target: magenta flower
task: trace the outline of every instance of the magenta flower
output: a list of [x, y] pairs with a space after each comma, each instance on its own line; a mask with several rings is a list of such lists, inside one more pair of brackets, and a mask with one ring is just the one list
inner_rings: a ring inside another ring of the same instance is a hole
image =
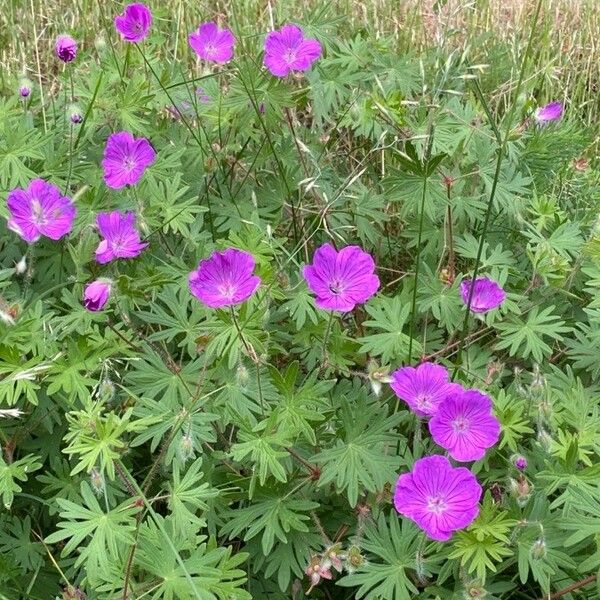
[[313, 264], [303, 267], [303, 276], [309, 287], [316, 295], [316, 303], [318, 307], [327, 310], [345, 312], [352, 311], [357, 304], [364, 303], [377, 292], [380, 283], [378, 277], [374, 274], [375, 264], [371, 255], [365, 252], [359, 246], [347, 246], [339, 251], [335, 250], [331, 244], [327, 243], [318, 248], [313, 257]]
[[229, 248], [222, 252], [216, 251], [207, 259], [200, 261], [197, 270], [190, 273], [189, 278], [189, 286], [191, 293], [203, 303], [212, 308], [219, 308], [239, 304], [245, 301], [254, 294], [261, 282], [260, 277], [254, 275], [255, 261], [252, 255], [244, 251], [233, 248]]
[[519, 471], [523, 471], [527, 468], [528, 464], [527, 460], [524, 456], [520, 455], [518, 455], [514, 457], [513, 456], [512, 461], [514, 465]]
[[218, 63], [225, 63], [232, 59], [233, 55], [233, 50], [236, 40], [232, 32], [228, 29], [220, 29], [215, 22], [208, 22], [200, 25], [199, 28], [188, 36], [188, 40], [191, 47], [200, 59]]
[[131, 213], [123, 213], [117, 211], [109, 213], [99, 213], [96, 220], [100, 233], [104, 238], [98, 246], [95, 252], [97, 262], [104, 264], [116, 259], [124, 259], [133, 258], [139, 255], [149, 244], [141, 242], [139, 233], [135, 227], [135, 214]]
[[135, 43], [144, 40], [147, 36], [152, 23], [152, 13], [143, 3], [134, 3], [126, 6], [123, 14], [115, 17], [114, 22], [116, 30], [121, 34], [123, 40], [128, 42]]
[[563, 105], [559, 102], [555, 101], [538, 108], [534, 113], [534, 117], [538, 123], [544, 123], [552, 121], [558, 120], [562, 117], [563, 111]]
[[[498, 283], [491, 279], [485, 278], [476, 278], [471, 301], [470, 310], [475, 313], [485, 313], [498, 307], [503, 303], [506, 298], [506, 293]], [[465, 280], [461, 282], [460, 291], [463, 302], [467, 305], [471, 286], [471, 280]]]
[[57, 57], [65, 63], [73, 61], [75, 59], [77, 52], [77, 42], [71, 37], [67, 35], [60, 35], [57, 39], [55, 45], [55, 50]]
[[421, 417], [434, 415], [437, 411], [439, 405], [449, 394], [461, 392], [464, 388], [459, 384], [450, 382], [448, 372], [443, 366], [432, 363], [426, 362], [416, 367], [407, 366], [399, 369], [392, 373], [392, 381], [390, 385], [397, 396], [408, 404], [412, 411]]
[[487, 395], [477, 390], [465, 390], [459, 393], [451, 394], [440, 404], [436, 413], [429, 422], [429, 429], [433, 439], [437, 444], [447, 450], [452, 458], [462, 463], [482, 459], [487, 449], [493, 446], [498, 441], [500, 433], [500, 424], [492, 412], [492, 401]]
[[311, 68], [313, 62], [321, 56], [321, 45], [317, 39], [305, 39], [301, 29], [295, 25], [286, 24], [278, 31], [270, 32], [266, 37], [264, 45], [264, 64], [273, 75], [279, 77], [285, 77], [292, 71], [306, 71]]
[[400, 475], [396, 485], [394, 497], [394, 504], [397, 511], [415, 522], [432, 540], [447, 541], [452, 537], [454, 531], [463, 529], [472, 523], [479, 513], [478, 503], [482, 493], [482, 489], [475, 476], [467, 469], [463, 467], [453, 468], [447, 458], [434, 454], [416, 461], [411, 472]]
[[138, 183], [146, 168], [154, 162], [156, 153], [146, 138], [134, 138], [131, 133], [123, 131], [110, 135], [107, 141], [102, 162], [104, 173], [104, 179], [107, 186], [114, 189], [118, 189], [128, 185], [134, 185]]
[[27, 98], [31, 93], [31, 83], [27, 80], [23, 80], [20, 82], [19, 93], [22, 98]]
[[8, 228], [15, 232], [24, 240], [29, 243], [35, 242], [42, 236], [55, 240], [60, 239], [71, 231], [76, 214], [76, 208], [72, 201], [69, 197], [63, 196], [58, 187], [41, 179], [36, 179], [31, 181], [27, 189], [16, 188], [9, 193], [7, 200], [7, 204], [10, 214], [7, 224]]
[[85, 286], [83, 298], [83, 303], [85, 308], [90, 311], [99, 311], [104, 307], [110, 297], [112, 281], [105, 279], [99, 279]]

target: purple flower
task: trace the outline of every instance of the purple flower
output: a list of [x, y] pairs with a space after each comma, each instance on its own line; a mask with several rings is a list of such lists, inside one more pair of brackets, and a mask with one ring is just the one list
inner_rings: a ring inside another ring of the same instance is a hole
[[311, 68], [313, 62], [321, 56], [321, 45], [317, 39], [305, 39], [301, 29], [295, 25], [287, 24], [278, 31], [270, 32], [266, 37], [264, 45], [264, 64], [271, 73], [278, 77], [285, 77], [292, 71], [306, 71]]
[[449, 382], [449, 372], [442, 366], [433, 363], [425, 362], [416, 367], [407, 366], [399, 369], [392, 373], [392, 380], [390, 384], [396, 395], [407, 403], [413, 412], [420, 416], [430, 416], [436, 413], [439, 405], [449, 394], [461, 392], [464, 388], [459, 384]]
[[527, 460], [524, 456], [520, 455], [516, 455], [512, 460], [514, 465], [519, 471], [523, 471], [527, 468], [528, 464]]
[[83, 116], [81, 113], [81, 111], [78, 106], [74, 105], [73, 105], [68, 108], [69, 117], [70, 119], [73, 124], [80, 124], [83, 120]]
[[19, 93], [22, 98], [28, 98], [31, 93], [31, 82], [25, 79], [20, 81], [19, 88]]
[[83, 298], [83, 303], [85, 308], [90, 311], [98, 311], [102, 309], [108, 301], [111, 291], [112, 282], [109, 280], [103, 279], [99, 279], [85, 286]]
[[228, 29], [219, 29], [216, 23], [212, 22], [200, 24], [199, 28], [188, 36], [188, 40], [191, 47], [200, 59], [218, 63], [227, 63], [233, 56], [233, 48], [236, 40], [232, 32]]
[[233, 248], [229, 248], [222, 252], [216, 251], [207, 259], [200, 261], [197, 270], [190, 273], [189, 278], [189, 286], [191, 293], [203, 303], [212, 308], [219, 308], [238, 304], [243, 302], [253, 295], [261, 282], [260, 277], [253, 275], [255, 261], [252, 255], [244, 251]]
[[377, 292], [380, 283], [378, 277], [374, 274], [375, 264], [371, 255], [365, 252], [359, 246], [347, 246], [338, 252], [328, 243], [318, 248], [313, 257], [313, 264], [303, 267], [303, 275], [309, 287], [316, 295], [316, 303], [318, 307], [327, 310], [345, 312], [352, 311], [357, 304], [364, 303]]
[[134, 3], [126, 6], [123, 14], [115, 17], [114, 22], [116, 30], [121, 34], [123, 40], [128, 42], [135, 43], [139, 42], [147, 37], [152, 21], [152, 13], [143, 3]]
[[450, 539], [454, 531], [462, 529], [472, 523], [479, 513], [478, 503], [482, 493], [482, 489], [475, 476], [467, 469], [463, 467], [453, 468], [447, 458], [434, 454], [416, 461], [411, 472], [400, 475], [396, 485], [394, 497], [394, 504], [397, 511], [415, 522], [432, 540], [445, 541]]
[[559, 102], [555, 101], [538, 108], [534, 113], [534, 117], [538, 123], [543, 123], [558, 120], [562, 117], [563, 111], [563, 105]]
[[140, 179], [146, 168], [154, 162], [156, 153], [146, 138], [134, 138], [131, 133], [123, 131], [110, 135], [106, 143], [102, 165], [104, 172], [104, 179], [107, 186], [114, 189], [118, 189], [128, 185], [135, 185]]
[[16, 232], [21, 238], [29, 243], [36, 242], [42, 235], [56, 241], [70, 232], [76, 215], [76, 209], [70, 197], [63, 196], [58, 187], [41, 179], [36, 179], [31, 181], [27, 189], [16, 188], [8, 194], [7, 203], [10, 214], [7, 224], [8, 228]]
[[[491, 279], [483, 277], [475, 280], [471, 301], [470, 310], [475, 313], [485, 313], [498, 307], [503, 303], [506, 298], [506, 293], [498, 283]], [[471, 287], [471, 280], [463, 280], [460, 285], [460, 292], [463, 301], [467, 306]]]
[[433, 439], [437, 444], [447, 450], [452, 458], [461, 462], [475, 461], [483, 458], [487, 449], [491, 447], [498, 441], [500, 433], [500, 424], [492, 412], [492, 402], [489, 396], [477, 390], [465, 390], [450, 395], [440, 404], [436, 413], [429, 422], [429, 429]]
[[73, 61], [75, 59], [77, 51], [77, 42], [71, 37], [67, 35], [60, 35], [57, 39], [55, 45], [55, 50], [57, 57], [65, 63]]
[[149, 244], [141, 242], [139, 233], [135, 227], [135, 220], [136, 218], [134, 213], [123, 213], [117, 211], [109, 213], [99, 213], [96, 220], [100, 233], [104, 238], [98, 246], [95, 252], [97, 262], [104, 264], [116, 259], [123, 258], [121, 259], [133, 258], [139, 255]]

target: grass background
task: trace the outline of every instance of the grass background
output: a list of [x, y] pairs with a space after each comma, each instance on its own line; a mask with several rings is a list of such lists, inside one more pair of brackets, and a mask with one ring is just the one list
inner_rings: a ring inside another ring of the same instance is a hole
[[[170, 42], [162, 46], [164, 58], [193, 61], [187, 42], [187, 36], [201, 20], [214, 19], [229, 23], [239, 34], [251, 37], [289, 20], [308, 25], [312, 23], [329, 24], [341, 34], [392, 38], [397, 53], [415, 55], [435, 49], [440, 56], [461, 53], [467, 63], [480, 66], [485, 75], [482, 84], [492, 106], [503, 110], [516, 84], [520, 56], [526, 43], [535, 0], [333, 0], [324, 4], [319, 0], [244, 0], [200, 2], [185, 0], [162, 0], [149, 3], [163, 31], [171, 36]], [[57, 34], [68, 32], [78, 40], [83, 51], [93, 53], [102, 45], [115, 43], [112, 27], [112, 17], [121, 11], [124, 3], [95, 0], [60, 0], [53, 2], [41, 0], [2, 0], [0, 14], [0, 85], [4, 93], [9, 93], [20, 76], [26, 76], [40, 86], [45, 99], [52, 97], [54, 74], [60, 67], [49, 50]], [[535, 34], [532, 57], [526, 78], [535, 82], [537, 101], [561, 100], [588, 125], [597, 128], [600, 111], [600, 13], [597, 0], [544, 0]]]

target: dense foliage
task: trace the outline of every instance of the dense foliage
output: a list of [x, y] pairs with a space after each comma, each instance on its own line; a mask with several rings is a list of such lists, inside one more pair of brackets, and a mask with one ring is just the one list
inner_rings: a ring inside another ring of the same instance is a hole
[[[520, 56], [510, 107], [496, 111], [476, 67], [457, 54], [397, 55], [386, 38], [344, 37], [315, 13], [301, 23], [306, 36], [320, 41], [323, 53], [308, 69], [277, 77], [263, 65], [263, 33], [228, 17], [237, 41], [233, 58], [222, 62], [163, 61], [158, 48], [170, 43], [166, 14], [156, 13], [147, 40], [125, 42], [115, 29], [99, 46], [79, 48], [73, 61], [50, 57], [52, 85], [44, 99], [33, 83], [18, 80], [0, 101], [0, 490], [0, 598], [181, 599], [297, 598], [301, 597], [386, 599], [537, 598], [574, 584], [584, 598], [600, 565], [600, 414], [598, 405], [600, 366], [600, 239], [598, 175], [585, 157], [591, 135], [579, 124], [577, 108], [567, 105], [563, 119], [539, 124], [533, 112], [551, 98], [537, 98], [536, 78], [528, 76], [528, 49]], [[444, 542], [430, 540], [414, 522], [397, 514], [392, 502], [396, 480], [424, 456], [444, 453], [419, 419], [389, 386], [392, 371], [425, 361], [444, 365], [457, 382], [491, 396], [501, 438], [480, 460], [466, 464], [484, 489], [477, 519]], [[378, 293], [346, 313], [318, 309], [301, 270], [327, 241], [338, 248], [356, 244], [374, 257], [380, 282]], [[78, 212], [70, 235], [27, 243], [7, 227], [9, 193], [38, 178], [51, 182], [73, 200]], [[253, 255], [261, 284], [256, 293], [231, 309], [207, 307], [189, 292], [188, 274], [215, 251], [234, 247]], [[107, 187], [101, 163], [109, 135], [123, 130], [148, 139], [156, 155], [136, 184]], [[133, 211], [144, 248], [130, 260], [98, 261], [97, 214]], [[466, 310], [459, 284], [475, 275], [495, 279], [508, 294], [501, 307], [481, 315]], [[113, 282], [103, 310], [87, 310], [82, 301], [85, 286], [98, 278]]]

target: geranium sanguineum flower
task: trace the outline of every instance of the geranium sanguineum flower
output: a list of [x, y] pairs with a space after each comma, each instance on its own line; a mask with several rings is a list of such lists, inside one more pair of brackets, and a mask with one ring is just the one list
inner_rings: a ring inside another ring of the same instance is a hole
[[266, 37], [264, 45], [264, 64], [271, 73], [278, 77], [284, 77], [293, 71], [306, 71], [311, 68], [313, 62], [321, 56], [321, 45], [318, 40], [305, 38], [301, 29], [294, 24], [287, 24], [277, 31], [270, 32]]
[[412, 411], [421, 416], [430, 416], [435, 414], [440, 403], [445, 399], [448, 394], [464, 390], [460, 384], [450, 382], [448, 371], [442, 365], [426, 362], [416, 367], [403, 367], [392, 373], [392, 380], [390, 385], [397, 396], [408, 404]]
[[63, 195], [58, 187], [41, 179], [33, 179], [27, 189], [16, 188], [9, 193], [7, 200], [7, 204], [10, 214], [7, 225], [9, 229], [16, 232], [21, 238], [29, 243], [36, 242], [42, 235], [56, 241], [70, 232], [76, 215], [76, 209], [71, 199]]
[[356, 305], [364, 303], [377, 292], [380, 284], [378, 277], [374, 274], [375, 266], [372, 256], [357, 246], [347, 246], [337, 252], [332, 245], [327, 243], [318, 248], [315, 252], [312, 264], [303, 267], [303, 275], [310, 289], [315, 293], [317, 306], [325, 310], [345, 312], [353, 310]]
[[[491, 279], [483, 277], [475, 280], [470, 307], [471, 311], [477, 313], [485, 313], [498, 307], [503, 303], [506, 298], [506, 293], [498, 283]], [[470, 280], [461, 281], [460, 290], [462, 301], [467, 305], [472, 281]]]
[[563, 106], [561, 102], [554, 101], [549, 103], [542, 107], [540, 107], [535, 111], [534, 116], [537, 122], [542, 123], [553, 121], [557, 120], [561, 118], [563, 113]]
[[482, 489], [475, 476], [467, 469], [463, 467], [454, 468], [445, 456], [433, 455], [416, 461], [411, 472], [400, 475], [396, 485], [394, 497], [394, 504], [397, 511], [415, 522], [432, 540], [447, 541], [452, 537], [454, 531], [463, 529], [473, 522], [479, 513], [478, 503], [482, 493]]
[[156, 153], [146, 138], [134, 138], [132, 134], [126, 131], [110, 134], [107, 141], [102, 162], [105, 183], [109, 188], [118, 189], [128, 185], [135, 185], [141, 178], [146, 168], [154, 162]]
[[77, 52], [77, 42], [71, 37], [67, 35], [60, 35], [57, 39], [55, 45], [55, 51], [58, 58], [64, 62], [70, 62], [74, 60], [76, 56]]
[[99, 231], [104, 238], [97, 247], [95, 254], [97, 262], [104, 264], [116, 259], [124, 259], [133, 258], [139, 255], [149, 244], [141, 242], [139, 233], [135, 227], [135, 213], [123, 213], [115, 211], [108, 213], [99, 213], [96, 220]]
[[83, 303], [85, 308], [90, 311], [100, 311], [106, 304], [109, 298], [111, 290], [111, 281], [106, 279], [99, 279], [85, 286], [83, 298]]
[[429, 422], [429, 429], [433, 439], [436, 443], [448, 451], [451, 457], [460, 462], [467, 462], [482, 459], [486, 451], [498, 441], [500, 433], [500, 424], [492, 412], [492, 401], [487, 395], [477, 390], [465, 390], [459, 393], [451, 394], [440, 404], [436, 413]]
[[139, 42], [146, 38], [152, 23], [152, 14], [148, 7], [141, 3], [133, 3], [126, 6], [123, 14], [115, 17], [114, 22], [116, 30], [121, 34], [123, 40], [133, 43]]
[[233, 56], [233, 48], [236, 41], [232, 32], [228, 29], [220, 29], [215, 22], [208, 22], [200, 25], [199, 28], [188, 36], [188, 40], [191, 47], [198, 56], [204, 60], [219, 63], [227, 63]]
[[191, 293], [203, 303], [212, 308], [219, 308], [239, 304], [245, 301], [254, 294], [261, 282], [260, 277], [254, 275], [255, 261], [252, 255], [247, 252], [233, 248], [229, 248], [223, 251], [216, 251], [207, 259], [200, 261], [198, 268], [189, 274], [189, 286]]

